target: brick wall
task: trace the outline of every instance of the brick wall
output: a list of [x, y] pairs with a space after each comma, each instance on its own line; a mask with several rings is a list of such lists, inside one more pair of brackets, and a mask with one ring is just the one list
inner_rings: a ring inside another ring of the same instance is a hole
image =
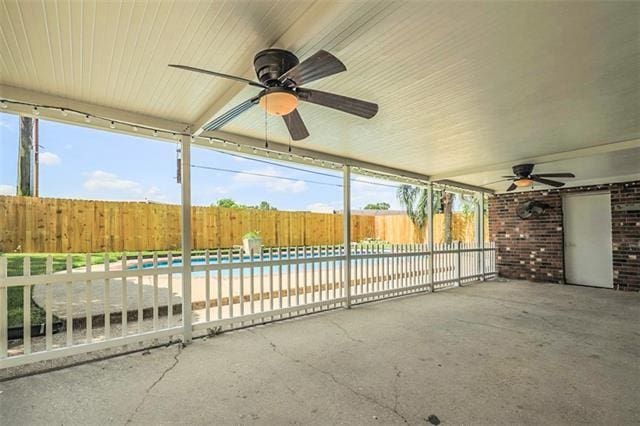
[[640, 181], [633, 184], [623, 185], [617, 185], [611, 189], [612, 221], [613, 262], [614, 288], [640, 291], [640, 211], [624, 211], [618, 210], [617, 206], [633, 203], [640, 203]]
[[[640, 182], [625, 183], [558, 190], [529, 191], [521, 193], [500, 194], [490, 198], [489, 205], [489, 225], [491, 238], [496, 242], [497, 252], [497, 267], [500, 275], [507, 278], [560, 283], [564, 282], [562, 194], [568, 192], [581, 192], [599, 190], [610, 190], [611, 196], [614, 288], [624, 290], [640, 290], [640, 211], [619, 211], [617, 206], [632, 203], [640, 203]], [[526, 220], [520, 219], [515, 212], [518, 203], [528, 199], [536, 199], [551, 206], [542, 216]]]

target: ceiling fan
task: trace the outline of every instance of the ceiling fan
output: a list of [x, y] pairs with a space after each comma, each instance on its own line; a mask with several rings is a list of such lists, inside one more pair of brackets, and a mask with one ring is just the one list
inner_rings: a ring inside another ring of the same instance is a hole
[[555, 187], [561, 187], [565, 185], [565, 183], [548, 179], [546, 178], [573, 178], [576, 176], [572, 173], [554, 173], [532, 174], [535, 164], [522, 164], [511, 167], [515, 176], [501, 176], [504, 178], [496, 182], [506, 181], [512, 181], [511, 185], [507, 188], [507, 191], [512, 191], [519, 187], [527, 187], [532, 186], [535, 182]]
[[205, 132], [219, 129], [238, 116], [258, 104], [269, 114], [282, 116], [293, 140], [302, 140], [310, 135], [297, 109], [299, 101], [317, 104], [369, 119], [376, 115], [378, 108], [377, 104], [326, 92], [301, 87], [307, 83], [345, 71], [346, 67], [341, 61], [328, 52], [321, 50], [301, 62], [292, 52], [280, 49], [267, 49], [257, 53], [254, 58], [254, 66], [259, 82], [235, 76], [184, 65], [169, 64], [172, 67], [197, 72], [242, 82], [262, 90], [257, 95], [245, 101], [209, 122], [204, 127]]

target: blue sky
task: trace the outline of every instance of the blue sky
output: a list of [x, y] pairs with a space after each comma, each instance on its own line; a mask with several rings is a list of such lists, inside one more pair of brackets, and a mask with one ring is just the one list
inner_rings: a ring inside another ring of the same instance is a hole
[[[41, 167], [40, 172], [40, 196], [47, 197], [129, 201], [144, 200], [180, 204], [180, 186], [175, 182], [176, 164], [176, 145], [158, 140], [137, 137], [40, 120]], [[341, 173], [306, 167], [311, 170], [334, 174], [339, 178], [326, 177], [235, 157], [208, 149], [194, 148], [192, 152], [192, 164], [197, 165], [223, 168], [298, 179], [292, 181], [192, 168], [192, 199], [194, 205], [209, 205], [221, 198], [231, 198], [243, 204], [256, 204], [264, 200], [282, 210], [328, 211], [342, 208], [342, 191], [341, 187], [304, 182], [309, 180], [341, 185]], [[0, 194], [15, 195], [19, 122], [17, 115], [0, 113]], [[387, 202], [395, 209], [402, 209], [395, 197], [395, 188], [368, 184], [360, 180], [374, 181], [370, 178], [361, 178], [356, 176], [352, 186], [352, 208], [358, 209], [371, 202]], [[378, 181], [387, 185], [391, 183]]]

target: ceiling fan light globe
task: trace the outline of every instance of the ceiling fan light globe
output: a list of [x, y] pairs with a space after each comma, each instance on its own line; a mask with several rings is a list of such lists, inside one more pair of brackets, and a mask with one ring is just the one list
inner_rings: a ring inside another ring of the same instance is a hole
[[261, 107], [268, 113], [272, 115], [281, 116], [287, 115], [297, 108], [298, 104], [298, 99], [293, 93], [280, 91], [265, 94], [260, 100]]
[[515, 185], [519, 187], [525, 187], [532, 186], [534, 182], [533, 180], [527, 178], [523, 178], [515, 181], [514, 182]]

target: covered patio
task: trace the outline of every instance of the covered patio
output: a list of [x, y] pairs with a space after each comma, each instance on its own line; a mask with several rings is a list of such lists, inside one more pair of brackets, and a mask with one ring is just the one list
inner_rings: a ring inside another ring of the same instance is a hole
[[[0, 401], [2, 416], [13, 423], [262, 424], [404, 424], [639, 423], [640, 345], [640, 169], [640, 3], [626, 2], [358, 2], [342, 1], [180, 2], [26, 2], [6, 0], [0, 12], [0, 104], [2, 112], [146, 138], [175, 146], [177, 162], [169, 171], [180, 183], [180, 245], [175, 253], [153, 253], [143, 266], [142, 256], [104, 260], [104, 265], [73, 268], [72, 259], [56, 272], [49, 257], [41, 275], [31, 274], [30, 265], [12, 277], [0, 252]], [[193, 247], [191, 174], [197, 149], [210, 149], [340, 172], [342, 211], [334, 212], [333, 241], [321, 246], [298, 244], [247, 249], [238, 247]], [[424, 242], [362, 244], [352, 239], [352, 182], [361, 176], [410, 185], [424, 193]], [[334, 54], [343, 64], [301, 90], [294, 79], [283, 79], [277, 88], [295, 97], [297, 119], [272, 116], [255, 89], [270, 91], [252, 65], [256, 53], [270, 48], [285, 49], [301, 60]], [[473, 200], [474, 243], [434, 242], [434, 193], [461, 193]], [[22, 287], [24, 314], [17, 339], [9, 338], [8, 290]], [[346, 111], [328, 108], [318, 90], [368, 101]], [[32, 336], [31, 294], [45, 312], [40, 336]], [[235, 76], [235, 81], [169, 66], [179, 64]]]
[[633, 424], [640, 420], [637, 396], [640, 335], [632, 318], [640, 318], [640, 294], [613, 292], [609, 290], [513, 281], [489, 282], [431, 295], [414, 296], [360, 306], [351, 310], [337, 310], [196, 340], [186, 348], [171, 346], [0, 383], [3, 418], [30, 424], [58, 423], [71, 424], [268, 424], [295, 422], [305, 424], [434, 424], [436, 418], [443, 424], [602, 424]]

